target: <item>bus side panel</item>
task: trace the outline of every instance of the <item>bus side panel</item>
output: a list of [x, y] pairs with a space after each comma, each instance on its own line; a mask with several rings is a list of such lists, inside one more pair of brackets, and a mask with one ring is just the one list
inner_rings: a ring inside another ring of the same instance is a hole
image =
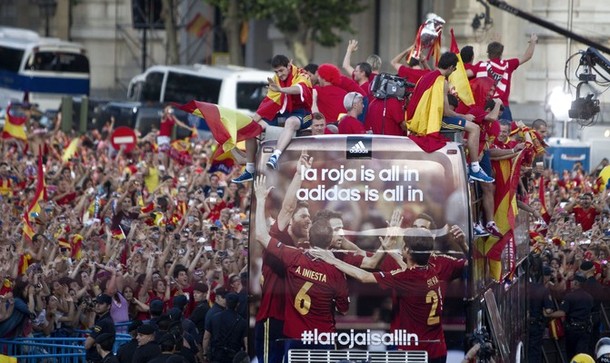
[[[274, 186], [269, 195], [265, 207], [265, 216], [272, 222], [276, 220], [283, 204], [290, 198], [308, 203], [308, 212], [314, 220], [317, 212], [327, 209], [341, 213], [345, 237], [365, 251], [374, 252], [379, 246], [379, 238], [385, 235], [387, 223], [395, 209], [400, 210], [404, 219], [402, 227], [409, 227], [420, 213], [430, 214], [436, 225], [434, 250], [464, 258], [462, 247], [448, 236], [449, 227], [457, 224], [468, 236], [470, 232], [469, 216], [470, 212], [468, 188], [462, 151], [458, 144], [451, 143], [436, 153], [427, 154], [406, 138], [375, 135], [359, 136], [334, 135], [328, 136], [304, 137], [293, 139], [288, 149], [282, 153], [279, 170], [271, 171], [264, 165], [274, 147], [274, 142], [263, 142], [258, 156], [257, 170], [267, 176], [267, 184]], [[335, 316], [337, 333], [377, 332], [381, 334], [390, 332], [389, 323], [392, 316], [392, 293], [373, 284], [364, 285], [350, 278], [348, 284], [351, 303], [348, 312], [343, 316]], [[457, 332], [455, 341], [447, 341], [448, 348], [462, 351], [465, 325], [465, 286], [463, 281], [454, 281], [447, 287], [442, 320], [448, 338], [450, 329]], [[282, 291], [271, 291], [262, 304], [261, 267], [263, 250], [252, 234], [250, 248], [251, 311], [259, 311], [259, 317], [266, 315], [260, 312], [270, 300], [281, 298]], [[391, 339], [383, 342], [355, 341], [352, 335], [337, 337], [338, 349], [345, 349], [353, 344], [355, 349], [386, 351], [396, 344]], [[301, 170], [301, 176], [295, 174], [298, 160], [303, 152], [313, 159], [312, 169]], [[296, 195], [287, 195], [287, 190], [294, 177], [298, 185]], [[252, 210], [251, 232], [257, 223]], [[291, 309], [292, 305], [286, 302], [285, 309]], [[257, 206], [253, 197], [252, 206]]]

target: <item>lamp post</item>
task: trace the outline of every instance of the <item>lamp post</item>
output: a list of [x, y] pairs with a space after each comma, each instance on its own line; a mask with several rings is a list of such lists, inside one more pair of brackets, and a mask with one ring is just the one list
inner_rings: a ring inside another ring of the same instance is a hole
[[45, 36], [49, 38], [50, 32], [50, 18], [55, 16], [55, 14], [57, 7], [57, 0], [34, 0], [34, 2], [39, 8], [41, 16], [45, 19]]

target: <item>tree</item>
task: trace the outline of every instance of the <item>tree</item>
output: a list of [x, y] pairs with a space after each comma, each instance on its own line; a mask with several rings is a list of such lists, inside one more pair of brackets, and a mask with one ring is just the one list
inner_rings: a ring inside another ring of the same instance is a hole
[[[235, 41], [239, 42], [239, 31], [242, 22], [252, 19], [271, 19], [276, 27], [283, 33], [286, 39], [287, 45], [292, 52], [296, 63], [302, 66], [309, 63], [308, 45], [315, 42], [328, 47], [334, 46], [340, 42], [341, 38], [338, 33], [342, 31], [354, 33], [351, 23], [351, 15], [359, 13], [366, 9], [361, 0], [239, 0], [205, 0], [211, 4], [218, 7], [225, 18], [231, 20], [223, 22], [223, 29], [227, 32], [230, 52], [232, 53], [240, 47], [231, 45]], [[236, 16], [234, 10], [230, 12], [231, 6], [237, 9]], [[236, 58], [231, 53], [231, 61]]]
[[178, 47], [176, 26], [174, 17], [174, 13], [175, 5], [173, 0], [162, 0], [162, 17], [164, 22], [164, 26], [166, 33], [167, 42], [166, 47], [166, 64], [178, 64], [179, 60], [179, 54]]

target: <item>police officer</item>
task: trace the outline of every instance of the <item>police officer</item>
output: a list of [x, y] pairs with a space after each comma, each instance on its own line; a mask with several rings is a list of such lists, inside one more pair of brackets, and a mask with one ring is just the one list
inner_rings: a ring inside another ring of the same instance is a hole
[[549, 291], [545, 284], [548, 280], [552, 272], [550, 267], [545, 264], [540, 272], [541, 259], [533, 256], [530, 260], [530, 274], [532, 282], [528, 285], [529, 297], [529, 325], [528, 352], [527, 356], [529, 361], [534, 362], [542, 362], [542, 348], [543, 336], [546, 326], [546, 320], [544, 313], [549, 314], [553, 312], [554, 308], [554, 304]]
[[137, 335], [138, 347], [135, 351], [132, 359], [132, 363], [147, 363], [154, 358], [161, 355], [161, 351], [159, 346], [155, 340], [156, 329], [153, 325], [149, 324], [144, 324], [137, 329]]
[[595, 352], [596, 362], [599, 363], [610, 363], [610, 337], [604, 337], [598, 340], [595, 348]]
[[133, 355], [138, 346], [137, 335], [137, 330], [143, 323], [139, 320], [135, 320], [128, 326], [128, 332], [132, 339], [128, 342], [124, 344], [118, 349], [117, 353], [117, 357], [120, 363], [131, 363]]
[[240, 350], [244, 350], [247, 345], [247, 330], [248, 326], [247, 322], [236, 310], [239, 301], [239, 297], [237, 293], [231, 292], [226, 295], [226, 309], [212, 317], [211, 322], [210, 362], [215, 363], [232, 363], [234, 357]]
[[[110, 309], [112, 300], [110, 296], [106, 294], [101, 294], [96, 297], [95, 304], [96, 320], [91, 332], [85, 341], [84, 346], [86, 350], [86, 359], [87, 363], [102, 363], [102, 358], [96, 349], [95, 342], [96, 337], [102, 334], [110, 334], [115, 337], [116, 333], [114, 323], [110, 315]], [[114, 344], [114, 339], [111, 343]]]
[[584, 260], [580, 266], [580, 271], [585, 275], [587, 279], [582, 285], [582, 289], [591, 295], [594, 300], [594, 305], [592, 311], [592, 329], [591, 338], [589, 344], [589, 352], [594, 352], [595, 344], [600, 337], [601, 313], [602, 302], [607, 293], [604, 288], [595, 277], [596, 271], [594, 264], [591, 260]]
[[546, 316], [553, 318], [566, 317], [565, 331], [566, 345], [566, 352], [568, 357], [573, 357], [579, 353], [587, 353], [591, 334], [591, 312], [594, 305], [594, 301], [591, 295], [581, 288], [583, 283], [586, 281], [586, 277], [582, 272], [578, 271], [574, 274], [573, 286], [573, 290], [567, 293], [558, 310]]
[[119, 363], [118, 358], [112, 353], [113, 346], [115, 339], [115, 335], [108, 333], [104, 333], [99, 335], [95, 339], [95, 346], [98, 353], [102, 358], [102, 363]]

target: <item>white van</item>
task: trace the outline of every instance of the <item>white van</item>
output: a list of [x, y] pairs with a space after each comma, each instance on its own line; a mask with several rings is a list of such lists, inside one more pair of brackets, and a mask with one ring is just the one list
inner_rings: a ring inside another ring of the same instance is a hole
[[240, 111], [251, 116], [257, 109], [261, 101], [266, 95], [267, 78], [273, 76], [272, 72], [236, 66], [212, 66], [197, 64], [192, 66], [167, 66], [159, 65], [148, 68], [144, 73], [134, 77], [130, 82], [127, 94], [129, 100], [147, 103], [162, 103], [173, 102], [183, 104], [193, 100], [204, 101]]

